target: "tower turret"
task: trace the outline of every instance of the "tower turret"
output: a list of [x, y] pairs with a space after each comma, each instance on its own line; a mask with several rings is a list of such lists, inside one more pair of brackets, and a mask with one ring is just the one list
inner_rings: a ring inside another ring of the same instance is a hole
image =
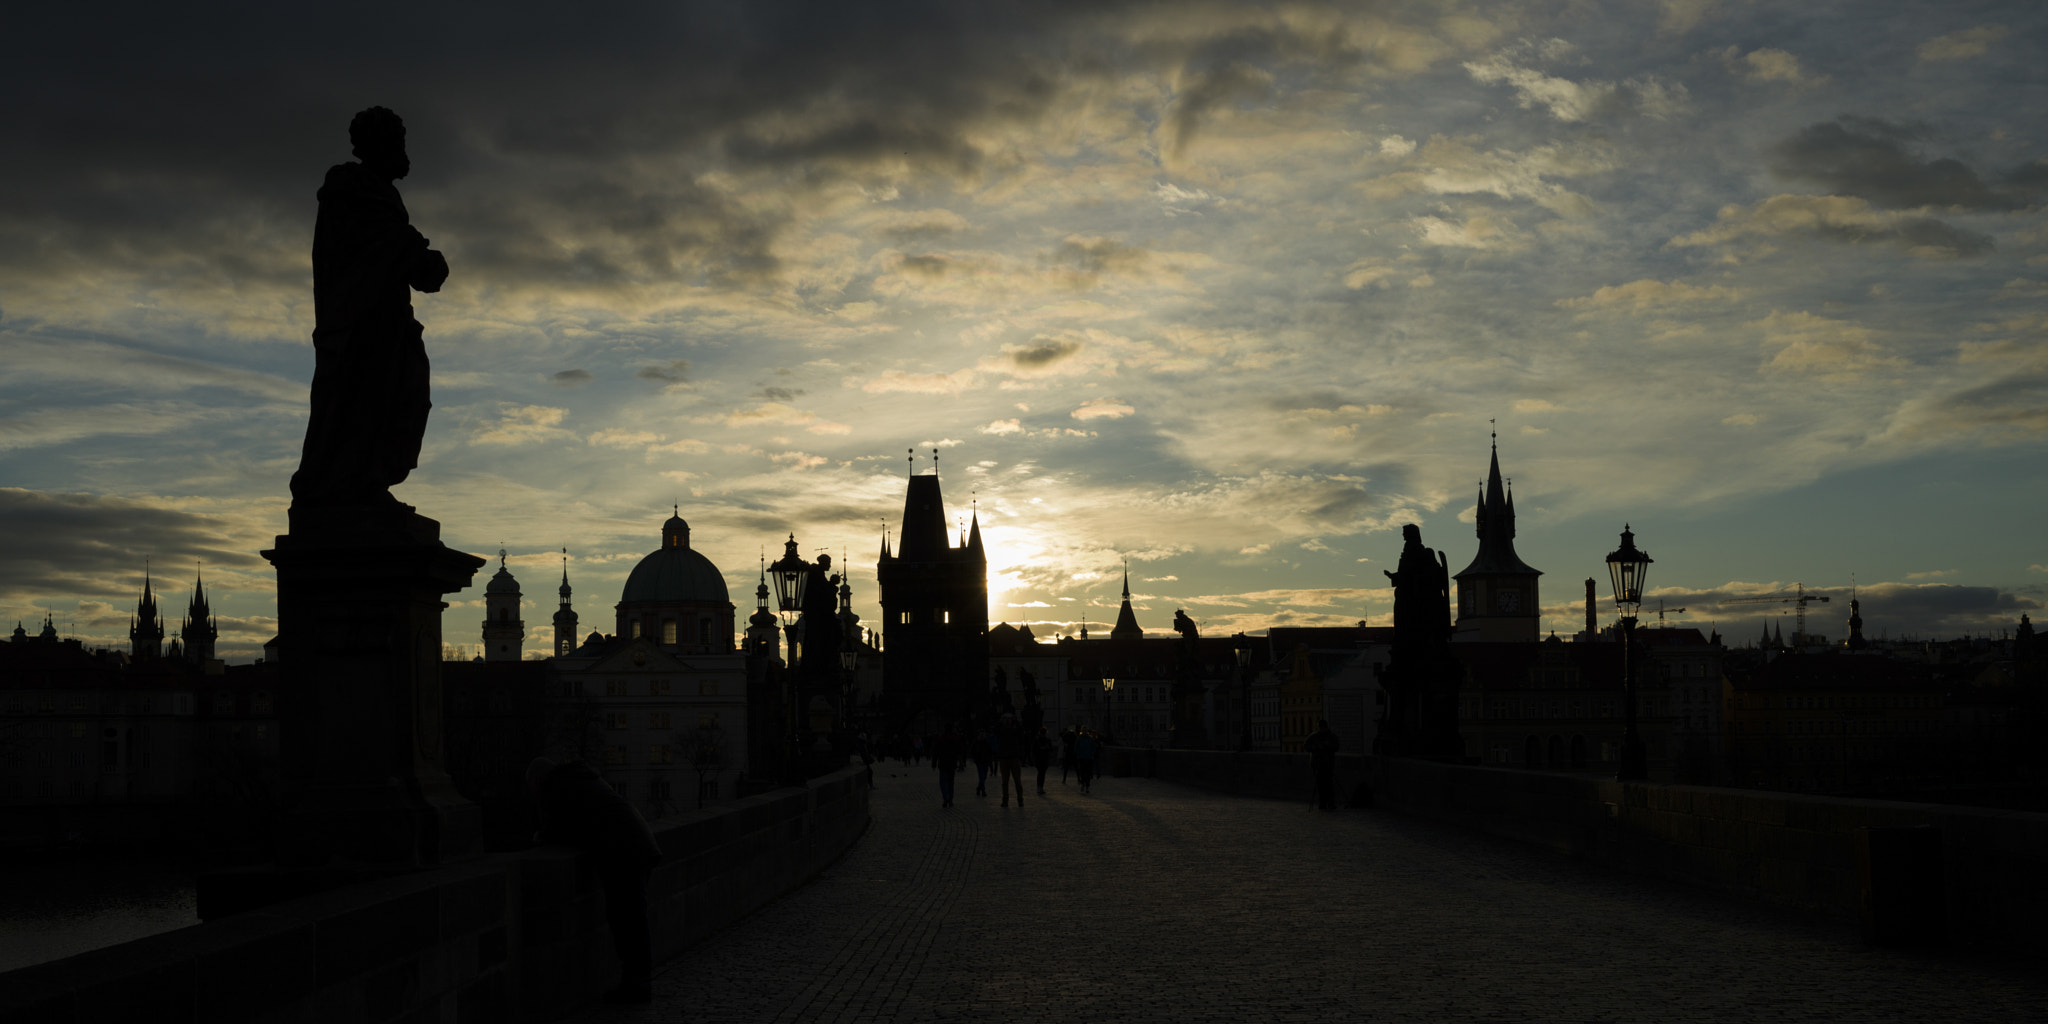
[[938, 452], [933, 451], [933, 472], [918, 474], [912, 454], [903, 514], [893, 553], [886, 541], [877, 571], [885, 650], [883, 693], [905, 718], [930, 710], [944, 719], [961, 715], [984, 699], [988, 671], [987, 557], [980, 538], [978, 520], [957, 546], [949, 536], [937, 470]]
[[485, 587], [486, 618], [482, 624], [482, 635], [485, 661], [520, 661], [523, 655], [524, 626], [520, 610], [521, 594], [517, 580], [508, 572], [506, 549], [500, 549], [501, 567]]
[[1488, 476], [1475, 508], [1475, 531], [1480, 543], [1474, 561], [1454, 576], [1458, 586], [1458, 616], [1454, 632], [1454, 640], [1489, 642], [1519, 641], [1532, 642], [1538, 639], [1540, 618], [1538, 580], [1542, 573], [1518, 559], [1513, 542], [1516, 532], [1514, 502], [1499, 468], [1497, 433], [1494, 437]]

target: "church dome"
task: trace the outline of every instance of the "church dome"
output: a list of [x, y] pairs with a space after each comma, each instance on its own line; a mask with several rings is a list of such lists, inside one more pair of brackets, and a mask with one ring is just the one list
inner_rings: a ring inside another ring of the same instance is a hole
[[485, 594], [519, 594], [519, 587], [516, 579], [510, 573], [504, 562], [507, 556], [506, 550], [500, 549], [501, 567], [488, 583], [485, 589]]
[[727, 586], [721, 572], [708, 558], [689, 547], [689, 531], [686, 523], [677, 515], [663, 524], [663, 546], [647, 556], [630, 572], [621, 597], [621, 604], [697, 602], [729, 603]]

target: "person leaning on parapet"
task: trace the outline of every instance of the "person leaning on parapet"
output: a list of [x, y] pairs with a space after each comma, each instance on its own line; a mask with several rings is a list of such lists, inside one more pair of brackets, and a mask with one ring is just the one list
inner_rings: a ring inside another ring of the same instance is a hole
[[525, 779], [537, 805], [540, 827], [534, 838], [541, 843], [578, 846], [592, 858], [604, 890], [607, 919], [621, 971], [621, 981], [603, 1000], [612, 1003], [643, 1003], [651, 1001], [651, 948], [647, 886], [652, 866], [660, 860], [661, 850], [650, 828], [631, 804], [607, 785], [595, 769], [579, 760], [559, 763], [542, 756], [529, 763]]
[[1304, 750], [1310, 754], [1317, 808], [1324, 811], [1336, 811], [1334, 777], [1335, 757], [1340, 745], [1340, 739], [1326, 720], [1320, 720], [1319, 729], [1304, 742]]

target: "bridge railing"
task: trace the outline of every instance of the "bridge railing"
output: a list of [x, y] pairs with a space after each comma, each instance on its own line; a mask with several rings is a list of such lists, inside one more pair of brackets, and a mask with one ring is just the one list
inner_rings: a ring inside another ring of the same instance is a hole
[[[1997, 946], [2013, 952], [2048, 952], [2048, 814], [1698, 786], [1619, 782], [1580, 775], [1339, 754], [1339, 799], [1452, 823], [1553, 850], [1569, 856], [1862, 924], [1874, 940]], [[1109, 772], [1152, 776], [1230, 793], [1307, 802], [1311, 783], [1307, 754], [1111, 748]]]
[[[541, 847], [339, 888], [0, 975], [0, 1019], [10, 1024], [163, 1021], [307, 1020], [369, 1022], [425, 1020], [532, 1021], [556, 1018], [590, 1001], [617, 977], [598, 879], [587, 860], [568, 847]], [[869, 818], [869, 774], [850, 769], [715, 808], [653, 823], [664, 854], [649, 883], [655, 961], [671, 956], [799, 885], [841, 855], [865, 831]]]

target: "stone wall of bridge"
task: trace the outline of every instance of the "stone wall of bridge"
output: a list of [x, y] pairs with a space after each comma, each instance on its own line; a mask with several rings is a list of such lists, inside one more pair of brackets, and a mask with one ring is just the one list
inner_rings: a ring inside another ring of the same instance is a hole
[[[537, 1021], [552, 1019], [592, 1000], [617, 978], [595, 873], [572, 848], [543, 847], [342, 887], [0, 976], [0, 1019], [13, 1024], [131, 1024], [135, 1021], [225, 1022], [258, 1021], [410, 1022]], [[868, 827], [870, 775], [851, 769], [720, 807], [654, 823], [664, 854], [649, 883], [657, 963], [803, 883], [847, 850]]]
[[[1583, 775], [1448, 764], [1339, 754], [1338, 793], [1381, 809], [1452, 823], [1579, 858], [1884, 929], [1891, 938], [1912, 938], [1896, 929], [1901, 901], [1928, 900], [1932, 912], [1903, 926], [1924, 939], [2048, 952], [2048, 814], [1710, 787], [1617, 782]], [[1110, 768], [1235, 794], [1307, 801], [1310, 780], [1307, 754], [1113, 749]], [[1890, 859], [1882, 853], [1901, 828], [1937, 829], [1934, 857]]]

